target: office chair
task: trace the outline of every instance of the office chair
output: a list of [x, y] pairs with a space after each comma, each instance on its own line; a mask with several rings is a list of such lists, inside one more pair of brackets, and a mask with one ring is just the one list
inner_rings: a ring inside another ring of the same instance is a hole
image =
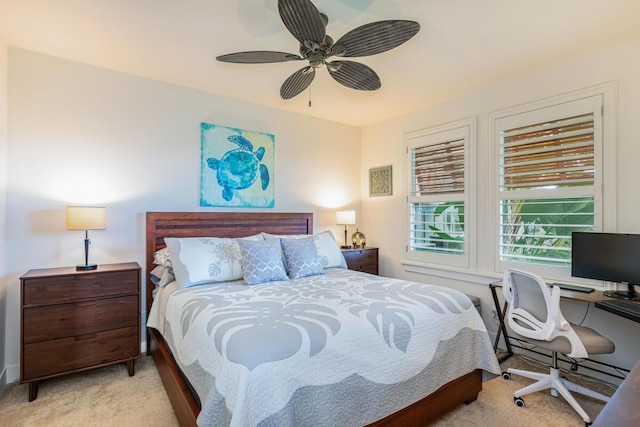
[[608, 402], [608, 397], [571, 382], [561, 377], [557, 362], [557, 354], [560, 353], [572, 358], [586, 358], [592, 354], [608, 354], [613, 352], [615, 348], [614, 343], [588, 327], [571, 324], [565, 320], [560, 310], [560, 288], [556, 286], [551, 290], [539, 276], [522, 270], [510, 269], [505, 272], [503, 280], [503, 293], [508, 306], [506, 317], [508, 324], [514, 333], [533, 345], [552, 352], [552, 363], [549, 374], [533, 372], [510, 368], [502, 374], [503, 378], [510, 379], [510, 374], [520, 375], [538, 381], [514, 392], [514, 401], [517, 406], [524, 407], [523, 395], [550, 388], [553, 396], [557, 397], [559, 393], [583, 419], [586, 426], [591, 425], [591, 419], [581, 407], [569, 390], [603, 401]]

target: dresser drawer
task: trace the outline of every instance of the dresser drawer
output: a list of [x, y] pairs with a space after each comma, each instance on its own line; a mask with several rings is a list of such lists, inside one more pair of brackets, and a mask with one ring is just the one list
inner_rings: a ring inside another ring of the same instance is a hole
[[29, 344], [24, 344], [23, 364], [23, 381], [44, 377], [69, 371], [98, 365], [119, 360], [135, 357], [139, 355], [139, 331], [137, 325], [135, 326], [108, 331]]
[[89, 300], [80, 302], [25, 308], [23, 314], [23, 339], [25, 344], [47, 340], [88, 334], [131, 326], [138, 325], [138, 295], [133, 295], [122, 297], [107, 298], [100, 300]]
[[357, 264], [378, 264], [377, 250], [371, 250], [363, 249], [361, 250], [355, 250], [343, 251], [343, 254], [348, 265]]
[[23, 280], [23, 300], [25, 305], [56, 303], [88, 298], [95, 298], [114, 295], [139, 293], [139, 270], [130, 271], [102, 272], [65, 275], [50, 277], [27, 278]]
[[369, 264], [365, 265], [349, 265], [349, 269], [354, 270], [352, 271], [357, 271], [378, 275], [378, 264]]

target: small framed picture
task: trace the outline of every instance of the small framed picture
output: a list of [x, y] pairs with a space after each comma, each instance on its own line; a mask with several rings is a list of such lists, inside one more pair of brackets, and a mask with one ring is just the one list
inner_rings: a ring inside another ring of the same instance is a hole
[[392, 195], [392, 165], [386, 165], [388, 166], [377, 167], [369, 169], [369, 197], [382, 196], [387, 196]]

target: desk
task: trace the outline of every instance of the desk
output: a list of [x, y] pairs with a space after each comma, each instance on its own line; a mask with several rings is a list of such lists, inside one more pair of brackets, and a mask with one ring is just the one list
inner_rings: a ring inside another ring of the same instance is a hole
[[[507, 349], [507, 353], [499, 358], [499, 362], [503, 362], [513, 355], [513, 352], [506, 328], [504, 315], [505, 316], [507, 309], [507, 302], [505, 302], [503, 308], [501, 309], [496, 289], [498, 288], [502, 288], [502, 281], [498, 282], [492, 283], [489, 286], [491, 291], [496, 311], [499, 321], [499, 326], [494, 345], [494, 351], [497, 351], [498, 343], [502, 334], [504, 336]], [[615, 299], [611, 297], [605, 296], [603, 291], [595, 291], [588, 293], [561, 289], [561, 298], [589, 303], [594, 303], [598, 301]]]
[[631, 372], [616, 391], [609, 402], [607, 403], [594, 422], [593, 427], [604, 427], [608, 426], [625, 427], [637, 427], [640, 423], [640, 408], [637, 403], [640, 402], [640, 362], [638, 362]]

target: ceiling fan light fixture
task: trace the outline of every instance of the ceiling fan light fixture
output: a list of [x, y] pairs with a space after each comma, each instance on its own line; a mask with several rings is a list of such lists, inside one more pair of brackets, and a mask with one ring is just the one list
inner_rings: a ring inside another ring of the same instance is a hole
[[309, 65], [314, 68], [318, 68], [322, 67], [325, 63], [324, 58], [320, 57], [316, 57], [314, 58], [310, 58], [309, 61]]

